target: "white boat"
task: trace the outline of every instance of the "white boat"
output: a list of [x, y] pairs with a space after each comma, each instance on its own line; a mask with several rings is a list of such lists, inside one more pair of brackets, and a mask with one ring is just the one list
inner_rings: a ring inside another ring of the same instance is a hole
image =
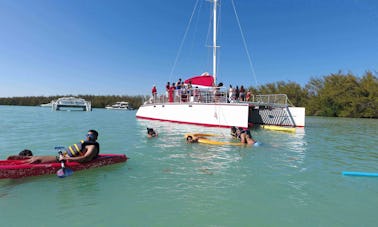
[[129, 103], [124, 101], [120, 101], [122, 102], [116, 102], [115, 104], [108, 106], [104, 107], [107, 109], [118, 110], [130, 110]]
[[84, 111], [92, 111], [91, 102], [89, 101], [87, 101], [81, 98], [73, 97], [63, 97], [58, 99], [52, 103], [52, 110], [56, 111], [63, 110], [71, 110], [80, 109]]
[[50, 109], [55, 101], [53, 100], [49, 103], [40, 104], [40, 107], [50, 107]]
[[252, 96], [250, 101], [230, 101], [227, 90], [223, 87], [215, 87], [217, 71], [217, 10], [218, 0], [212, 0], [213, 4], [213, 47], [213, 75], [204, 74], [186, 79], [184, 84], [191, 82], [192, 87], [189, 91], [184, 93], [180, 92], [179, 96], [169, 97], [165, 95], [157, 95], [139, 107], [135, 117], [142, 119], [156, 120], [216, 127], [229, 127], [234, 126], [246, 128], [255, 124], [301, 127], [305, 127], [305, 108], [290, 106], [287, 96], [284, 94], [260, 95]]

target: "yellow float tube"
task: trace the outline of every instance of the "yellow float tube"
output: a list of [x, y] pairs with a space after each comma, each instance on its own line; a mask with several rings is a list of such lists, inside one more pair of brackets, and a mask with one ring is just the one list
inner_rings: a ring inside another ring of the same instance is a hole
[[189, 134], [185, 134], [185, 138], [189, 137], [187, 136], [192, 136], [192, 138], [198, 138], [198, 143], [208, 144], [213, 145], [231, 145], [238, 146], [245, 145], [244, 143], [236, 142], [231, 142], [221, 141], [211, 140], [205, 137], [214, 137], [218, 135], [214, 134], [210, 134], [192, 133], [187, 133]]

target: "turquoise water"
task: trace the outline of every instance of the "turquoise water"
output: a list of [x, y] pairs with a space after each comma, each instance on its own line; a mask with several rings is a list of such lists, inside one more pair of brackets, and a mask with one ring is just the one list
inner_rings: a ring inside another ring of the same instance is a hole
[[[118, 111], [95, 109], [91, 112], [71, 111], [52, 112], [49, 108], [0, 106], [0, 158], [4, 159], [9, 156], [29, 147], [35, 154], [55, 155], [53, 148], [57, 145], [70, 145], [83, 138], [88, 129], [96, 129], [100, 132], [99, 140], [103, 153], [125, 153], [129, 158], [128, 163], [91, 170], [76, 172], [72, 176], [62, 179], [54, 175], [15, 180], [0, 180], [0, 222], [2, 226], [282, 226], [378, 226], [378, 178], [341, 176], [341, 171], [355, 171], [378, 172], [378, 121], [367, 119], [322, 118], [310, 117], [306, 119], [307, 127], [296, 134], [259, 130], [252, 132], [253, 136], [264, 145], [257, 147], [216, 146], [197, 144], [186, 144], [183, 135], [189, 132], [215, 133], [228, 137], [229, 129], [211, 128], [154, 121], [136, 120], [134, 111]], [[148, 139], [145, 135], [147, 126], [155, 128], [159, 134], [158, 138]]]

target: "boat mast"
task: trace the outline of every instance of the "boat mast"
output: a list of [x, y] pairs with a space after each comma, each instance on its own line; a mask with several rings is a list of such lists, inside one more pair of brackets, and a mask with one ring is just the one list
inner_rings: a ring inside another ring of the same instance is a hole
[[214, 5], [213, 6], [213, 71], [214, 85], [217, 86], [216, 79], [217, 72], [216, 71], [216, 51], [217, 45], [216, 47], [217, 37], [217, 26], [216, 28], [217, 20], [217, 4], [218, 0], [213, 0]]

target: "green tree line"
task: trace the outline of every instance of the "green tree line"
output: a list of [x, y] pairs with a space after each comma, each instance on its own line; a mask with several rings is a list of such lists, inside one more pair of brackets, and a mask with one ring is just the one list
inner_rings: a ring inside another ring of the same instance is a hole
[[328, 75], [321, 78], [311, 78], [309, 82], [303, 87], [294, 82], [285, 82], [281, 81], [260, 86], [256, 88], [252, 87], [248, 88], [255, 94], [286, 94], [291, 102], [295, 106], [302, 106], [306, 107], [306, 115], [316, 116], [339, 117], [366, 118], [378, 118], [378, 80], [376, 75], [369, 71], [364, 74], [361, 78], [357, 77], [350, 73], [345, 74], [340, 71], [337, 73]]
[[34, 96], [18, 97], [14, 97], [0, 98], [0, 105], [10, 105], [33, 106], [38, 106], [42, 104], [49, 103], [53, 100], [56, 100], [64, 96], [67, 97], [71, 96], [83, 98], [87, 101], [91, 101], [92, 108], [103, 108], [108, 105], [111, 105], [119, 101], [125, 101], [129, 102], [129, 107], [133, 108], [137, 108], [144, 103], [145, 97], [143, 96], [119, 96], [115, 95], [105, 96], [83, 95], [60, 95], [58, 96]]
[[[254, 94], [286, 94], [291, 102], [295, 106], [304, 106], [306, 109], [306, 115], [336, 117], [371, 118], [378, 118], [378, 82], [377, 75], [368, 70], [362, 77], [358, 77], [350, 73], [344, 73], [340, 72], [319, 78], [311, 78], [309, 82], [302, 88], [297, 82], [287, 82], [281, 81], [267, 84], [256, 87], [247, 88]], [[140, 96], [105, 96], [83, 95], [77, 95], [79, 97], [91, 102], [93, 108], [103, 108], [107, 105], [111, 105], [118, 101], [128, 101], [131, 108], [138, 109], [148, 97]], [[63, 96], [33, 96], [29, 97], [20, 97], [0, 98], [0, 105], [14, 105], [35, 106], [55, 100]], [[68, 97], [73, 95], [64, 95]]]

